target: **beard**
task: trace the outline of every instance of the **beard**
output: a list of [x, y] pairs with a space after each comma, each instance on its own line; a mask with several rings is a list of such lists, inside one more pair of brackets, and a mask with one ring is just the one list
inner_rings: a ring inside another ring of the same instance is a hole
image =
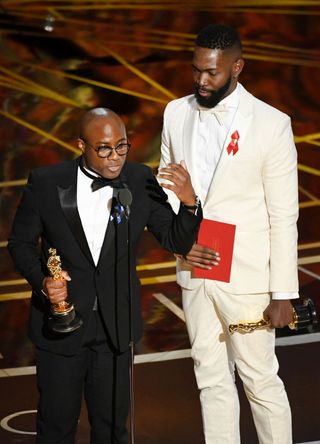
[[230, 76], [224, 85], [220, 88], [216, 90], [204, 90], [210, 93], [211, 94], [207, 97], [202, 97], [199, 93], [199, 89], [204, 89], [199, 87], [199, 85], [194, 85], [194, 92], [196, 99], [197, 103], [201, 106], [207, 108], [212, 108], [214, 107], [223, 99], [229, 88], [231, 83], [231, 76]]

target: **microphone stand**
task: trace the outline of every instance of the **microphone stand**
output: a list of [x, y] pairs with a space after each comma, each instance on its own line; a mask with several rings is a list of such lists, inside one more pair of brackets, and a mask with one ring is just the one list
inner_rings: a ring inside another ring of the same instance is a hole
[[125, 214], [127, 222], [127, 241], [128, 263], [128, 285], [129, 307], [129, 327], [130, 335], [129, 339], [130, 357], [129, 379], [130, 395], [130, 444], [134, 444], [134, 350], [133, 327], [133, 311], [131, 289], [131, 268], [130, 259], [131, 255], [130, 240], [130, 224], [129, 211], [125, 210]]
[[133, 323], [133, 311], [132, 296], [131, 292], [132, 286], [131, 265], [130, 260], [131, 256], [130, 239], [130, 205], [132, 201], [132, 195], [125, 183], [124, 188], [119, 190], [118, 199], [121, 205], [123, 205], [124, 209], [125, 218], [127, 223], [127, 247], [128, 261], [127, 265], [128, 269], [128, 286], [129, 308], [129, 341], [130, 355], [129, 378], [129, 385], [130, 407], [130, 444], [134, 444], [134, 346]]

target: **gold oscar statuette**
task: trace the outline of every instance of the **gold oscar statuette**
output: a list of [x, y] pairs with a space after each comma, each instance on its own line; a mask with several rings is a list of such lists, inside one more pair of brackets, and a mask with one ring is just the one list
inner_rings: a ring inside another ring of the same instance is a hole
[[[66, 301], [62, 301], [51, 305], [51, 316], [49, 317], [48, 324], [49, 328], [54, 331], [60, 333], [68, 333], [73, 331], [77, 329], [82, 325], [82, 321], [76, 313], [73, 305]], [[60, 256], [57, 255], [56, 249], [50, 247], [49, 251], [49, 256], [47, 262], [47, 267], [49, 271], [51, 277], [55, 280], [63, 280]]]
[[[309, 298], [303, 299], [301, 304], [296, 304], [293, 308], [293, 316], [292, 320], [287, 326], [292, 330], [300, 330], [306, 328], [312, 331], [312, 329], [318, 322], [317, 315], [313, 301]], [[229, 331], [231, 334], [235, 332], [248, 333], [258, 329], [261, 329], [270, 327], [270, 320], [260, 319], [262, 320], [249, 322], [241, 321], [237, 324], [229, 324]]]

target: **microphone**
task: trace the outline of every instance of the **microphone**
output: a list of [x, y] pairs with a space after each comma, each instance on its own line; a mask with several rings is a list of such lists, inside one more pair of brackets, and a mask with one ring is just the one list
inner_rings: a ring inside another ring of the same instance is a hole
[[128, 188], [126, 187], [127, 188], [123, 188], [119, 189], [117, 198], [118, 198], [119, 203], [124, 207], [126, 219], [129, 219], [130, 213], [130, 206], [132, 202], [132, 194]]

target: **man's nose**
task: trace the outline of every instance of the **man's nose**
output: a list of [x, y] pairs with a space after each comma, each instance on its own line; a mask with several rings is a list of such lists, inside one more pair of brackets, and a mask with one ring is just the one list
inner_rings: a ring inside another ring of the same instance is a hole
[[108, 156], [108, 159], [115, 160], [113, 159], [118, 159], [118, 157], [120, 157], [115, 148], [112, 148], [112, 150]]
[[203, 86], [207, 85], [208, 81], [208, 74], [204, 72], [205, 73], [200, 73], [199, 75], [198, 82], [199, 86]]

